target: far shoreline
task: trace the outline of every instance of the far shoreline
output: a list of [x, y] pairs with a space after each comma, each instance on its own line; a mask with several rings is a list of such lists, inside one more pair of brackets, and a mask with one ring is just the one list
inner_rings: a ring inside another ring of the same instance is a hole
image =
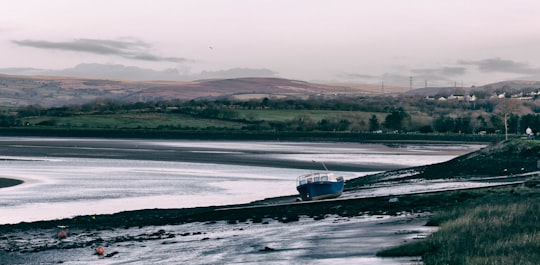
[[24, 181], [18, 179], [2, 178], [0, 176], [0, 188], [5, 188], [14, 186], [19, 185], [24, 183]]

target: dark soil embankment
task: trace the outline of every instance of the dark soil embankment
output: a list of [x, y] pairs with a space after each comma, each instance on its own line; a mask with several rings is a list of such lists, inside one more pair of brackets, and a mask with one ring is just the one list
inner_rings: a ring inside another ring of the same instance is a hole
[[532, 140], [521, 140], [517, 139], [503, 142], [488, 146], [479, 150], [453, 159], [446, 162], [412, 168], [402, 169], [390, 171], [361, 178], [354, 179], [347, 182], [346, 189], [355, 189], [359, 187], [383, 181], [389, 178], [394, 181], [417, 179], [428, 179], [426, 180], [439, 179], [466, 178], [479, 177], [510, 176], [539, 170], [540, 148], [540, 141]]
[[432, 179], [458, 177], [478, 177], [519, 174], [538, 170], [538, 161], [540, 158], [540, 146], [537, 141], [531, 140], [512, 140], [492, 145], [472, 153], [458, 157], [450, 161], [429, 166], [425, 166], [421, 168], [421, 174], [416, 177], [427, 179]]
[[[357, 216], [365, 214], [388, 214], [393, 215], [399, 212], [412, 210], [418, 212], [432, 211], [437, 207], [462, 200], [464, 196], [457, 191], [443, 196], [434, 194], [430, 195], [403, 196], [398, 203], [389, 203], [389, 196], [373, 198], [349, 200], [336, 200], [320, 201], [312, 203], [293, 203], [285, 205], [267, 205], [263, 206], [237, 205], [233, 207], [208, 207], [177, 209], [154, 209], [130, 211], [107, 215], [94, 215], [47, 221], [41, 221], [0, 226], [0, 232], [37, 229], [47, 229], [62, 226], [68, 226], [72, 229], [107, 229], [167, 225], [173, 225], [193, 222], [226, 221], [232, 223], [250, 221], [259, 223], [266, 218], [274, 219], [283, 222], [290, 222], [299, 220], [300, 216], [306, 216], [321, 219], [328, 215], [337, 215], [345, 217]], [[433, 200], [433, 196], [438, 196], [437, 200]]]

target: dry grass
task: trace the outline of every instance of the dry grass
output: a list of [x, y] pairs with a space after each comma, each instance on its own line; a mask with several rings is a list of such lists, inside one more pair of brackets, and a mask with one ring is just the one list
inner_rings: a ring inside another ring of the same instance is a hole
[[487, 264], [537, 264], [540, 259], [540, 210], [540, 190], [522, 187], [514, 189], [505, 189], [481, 197], [435, 216], [430, 222], [441, 226], [439, 231], [429, 236], [426, 240], [417, 242], [380, 252], [380, 256], [410, 256], [421, 255], [425, 265], [452, 264], [480, 265]]

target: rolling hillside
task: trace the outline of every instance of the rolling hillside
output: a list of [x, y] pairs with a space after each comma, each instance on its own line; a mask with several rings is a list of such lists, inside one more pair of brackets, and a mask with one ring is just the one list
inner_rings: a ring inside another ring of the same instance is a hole
[[437, 95], [448, 95], [458, 93], [464, 93], [469, 94], [479, 90], [488, 93], [494, 93], [504, 91], [510, 92], [515, 91], [520, 91], [526, 89], [531, 89], [536, 90], [540, 89], [540, 81], [514, 80], [510, 80], [508, 81], [503, 81], [475, 87], [431, 87], [419, 88], [404, 92], [403, 94], [408, 95], [434, 96]]
[[[281, 98], [292, 97], [299, 98], [316, 95], [324, 96], [347, 95], [371, 95], [380, 93], [380, 87], [376, 85], [342, 84], [318, 84], [301, 81], [276, 78], [245, 78], [201, 80], [188, 82], [178, 81], [132, 81], [63, 77], [39, 76], [22, 76], [0, 75], [0, 106], [20, 106], [37, 105], [45, 107], [50, 107], [85, 103], [98, 99], [111, 99], [129, 102], [178, 99], [185, 100], [205, 98], [211, 99], [226, 97], [232, 97], [239, 100], [255, 99], [267, 97], [276, 97]], [[399, 87], [389, 87], [385, 89], [385, 93], [394, 93], [404, 91]]]

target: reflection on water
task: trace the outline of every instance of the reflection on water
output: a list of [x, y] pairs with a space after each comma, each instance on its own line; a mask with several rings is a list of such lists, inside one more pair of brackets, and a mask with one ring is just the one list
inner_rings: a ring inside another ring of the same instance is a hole
[[[0, 205], [3, 213], [0, 217], [0, 223], [6, 223], [64, 217], [73, 215], [111, 213], [126, 210], [149, 208], [176, 208], [239, 203], [280, 195], [289, 195], [294, 193], [294, 177], [302, 172], [296, 169], [266, 168], [212, 164], [153, 161], [119, 160], [63, 158], [63, 159], [32, 161], [0, 161], [3, 176], [22, 177], [28, 184], [5, 189], [0, 194]], [[258, 187], [273, 187], [262, 189]]]
[[[305, 170], [280, 167], [263, 167], [208, 163], [160, 161], [155, 158], [149, 160], [78, 158], [68, 157], [15, 157], [4, 153], [0, 159], [1, 177], [25, 179], [25, 184], [0, 190], [0, 224], [68, 217], [78, 215], [111, 213], [128, 210], [152, 208], [176, 208], [243, 203], [270, 197], [296, 194], [295, 181], [297, 175], [304, 174]], [[422, 148], [398, 149], [375, 145], [316, 143], [176, 141], [144, 141], [145, 146], [165, 146], [191, 148], [196, 152], [230, 153], [234, 151], [270, 160], [274, 159], [310, 161], [314, 160], [354, 163], [384, 162], [401, 164], [405, 167], [434, 163], [447, 160], [456, 156], [456, 152], [449, 154], [441, 147], [437, 150]], [[365, 175], [373, 172], [336, 172], [347, 179]], [[132, 143], [128, 140], [122, 140], [124, 145]], [[33, 145], [31, 141], [18, 144]], [[470, 149], [464, 148], [460, 152], [470, 152]], [[137, 145], [142, 143], [133, 141]]]

